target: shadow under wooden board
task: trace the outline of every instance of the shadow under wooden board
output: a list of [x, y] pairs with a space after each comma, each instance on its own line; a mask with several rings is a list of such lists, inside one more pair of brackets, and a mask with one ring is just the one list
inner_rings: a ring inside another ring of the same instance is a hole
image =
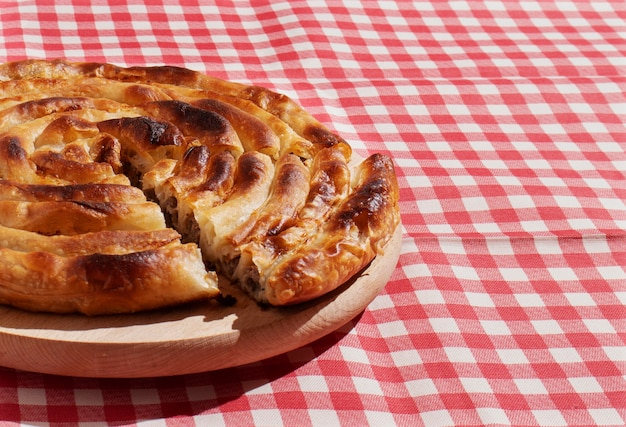
[[21, 370], [52, 374], [83, 377], [128, 378], [167, 376], [211, 371], [255, 362], [299, 348], [340, 328], [363, 311], [385, 286], [396, 266], [399, 256], [402, 237], [401, 225], [399, 225], [384, 252], [351, 281], [319, 299], [292, 307], [262, 307], [225, 282], [225, 290], [236, 297], [236, 303], [231, 306], [222, 305], [214, 301], [157, 311], [124, 315], [94, 317], [32, 313], [0, 305], [0, 365]]

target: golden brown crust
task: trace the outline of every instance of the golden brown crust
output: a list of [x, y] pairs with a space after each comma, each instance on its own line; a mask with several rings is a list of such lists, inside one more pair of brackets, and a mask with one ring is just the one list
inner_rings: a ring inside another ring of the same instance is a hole
[[344, 199], [312, 240], [283, 256], [271, 267], [272, 271], [265, 285], [265, 292], [268, 302], [275, 305], [291, 304], [311, 299], [323, 294], [339, 286], [367, 265], [377, 254], [381, 253], [383, 245], [399, 223], [397, 184], [390, 159], [379, 155], [372, 155], [359, 166], [359, 181], [355, 189]]
[[215, 297], [217, 290], [210, 284], [217, 279], [207, 273], [197, 254], [197, 247], [193, 245], [176, 245], [154, 250], [124, 254], [97, 254], [63, 257], [47, 252], [35, 251], [26, 253], [0, 247], [0, 302], [29, 310], [50, 311], [60, 313], [79, 312], [90, 315], [122, 313], [146, 310], [182, 303], [192, 299]]
[[74, 235], [57, 235], [49, 236], [13, 228], [0, 226], [0, 246], [22, 252], [39, 251], [52, 253], [62, 256], [88, 255], [93, 253], [110, 254], [124, 254], [157, 249], [164, 246], [178, 243], [181, 236], [174, 229], [163, 229], [152, 231], [111, 231], [107, 230]]
[[398, 187], [390, 158], [373, 155], [357, 166], [351, 166], [351, 149], [347, 142], [326, 128], [288, 97], [264, 88], [229, 82], [178, 67], [119, 67], [111, 64], [32, 60], [0, 65], [0, 302], [35, 310], [97, 314], [150, 309], [213, 295], [217, 292], [215, 273], [206, 271], [202, 261], [236, 281], [257, 301], [277, 305], [295, 304], [324, 294], [348, 281], [378, 254], [399, 224]]

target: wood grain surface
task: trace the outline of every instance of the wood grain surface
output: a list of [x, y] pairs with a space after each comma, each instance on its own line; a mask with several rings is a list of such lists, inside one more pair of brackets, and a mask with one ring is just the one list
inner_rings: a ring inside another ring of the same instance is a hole
[[0, 306], [0, 365], [27, 371], [71, 376], [119, 378], [168, 376], [209, 371], [255, 362], [296, 349], [328, 334], [342, 326], [362, 312], [384, 287], [394, 270], [399, 257], [402, 238], [401, 224], [385, 249], [384, 254], [375, 258], [369, 266], [350, 282], [317, 300], [291, 307], [261, 307], [228, 283], [222, 283], [225, 292], [236, 297], [236, 304], [228, 306], [212, 301], [164, 310], [136, 314], [94, 317], [32, 313], [4, 306]]

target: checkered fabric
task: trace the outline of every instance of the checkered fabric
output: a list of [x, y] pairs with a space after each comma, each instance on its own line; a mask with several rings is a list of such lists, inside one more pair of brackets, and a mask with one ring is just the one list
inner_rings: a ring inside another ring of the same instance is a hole
[[0, 2], [0, 61], [37, 57], [103, 61], [126, 65], [165, 64], [184, 66], [224, 78], [273, 88], [294, 98], [319, 119], [346, 138], [360, 154], [378, 151], [393, 155], [398, 171], [404, 231], [400, 261], [387, 287], [359, 317], [336, 332], [298, 350], [253, 364], [214, 372], [168, 378], [132, 379], [89, 379], [58, 377], [0, 368], [0, 420], [44, 426], [109, 424], [155, 426], [219, 425], [298, 426], [473, 426], [482, 425], [549, 426], [626, 425], [626, 4], [622, 1], [390, 1], [222, 1], [206, 6], [195, 0], [89, 0], [67, 0], [51, 5], [41, 0], [4, 0]]

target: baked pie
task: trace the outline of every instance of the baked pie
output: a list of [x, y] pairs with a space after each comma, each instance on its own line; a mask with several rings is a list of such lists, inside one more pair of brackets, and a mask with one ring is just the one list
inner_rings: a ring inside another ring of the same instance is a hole
[[223, 275], [259, 303], [278, 306], [294, 304], [318, 297], [348, 281], [378, 255], [399, 225], [398, 187], [391, 159], [379, 153], [355, 162], [347, 142], [326, 128], [288, 97], [263, 88], [221, 80], [187, 69], [165, 66], [124, 68], [110, 64], [36, 60], [0, 64], [0, 303], [28, 310], [62, 313], [77, 312], [89, 315], [123, 313], [154, 309], [219, 296], [218, 274]]

